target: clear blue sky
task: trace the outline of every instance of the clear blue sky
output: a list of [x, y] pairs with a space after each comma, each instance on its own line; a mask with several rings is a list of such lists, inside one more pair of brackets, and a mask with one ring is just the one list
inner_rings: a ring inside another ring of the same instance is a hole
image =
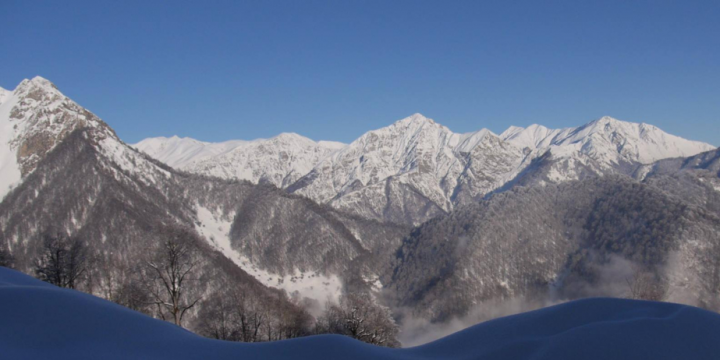
[[370, 129], [379, 128], [418, 111], [460, 133], [485, 127], [499, 133], [510, 125], [526, 126], [536, 122], [552, 127], [576, 126], [605, 114], [628, 121], [652, 123], [676, 135], [720, 145], [720, 1], [384, 1], [78, 1], [4, 1], [0, 2], [0, 86], [11, 90], [24, 78], [40, 75], [53, 81], [66, 94], [104, 119], [129, 143], [151, 136], [188, 136], [208, 141], [269, 137], [281, 132], [296, 132], [317, 140], [326, 139], [348, 142]]

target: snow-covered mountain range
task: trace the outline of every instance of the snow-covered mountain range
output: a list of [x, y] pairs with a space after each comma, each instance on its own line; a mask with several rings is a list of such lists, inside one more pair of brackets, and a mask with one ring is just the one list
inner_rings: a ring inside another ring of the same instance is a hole
[[267, 182], [322, 203], [369, 218], [416, 225], [439, 214], [450, 212], [455, 206], [476, 200], [508, 184], [535, 181], [543, 183], [556, 183], [609, 173], [629, 174], [637, 166], [668, 158], [691, 156], [715, 148], [709, 144], [683, 139], [666, 133], [653, 125], [624, 122], [607, 116], [575, 128], [549, 129], [540, 125], [533, 125], [526, 128], [512, 127], [498, 135], [486, 129], [464, 134], [456, 133], [418, 113], [386, 127], [368, 132], [348, 145], [338, 143], [316, 142], [295, 134], [282, 134], [269, 140], [231, 141], [220, 143], [206, 143], [187, 138], [150, 138], [133, 145], [138, 149], [176, 168], [196, 173], [232, 179], [245, 179], [256, 183]]
[[[148, 248], [180, 231], [202, 248], [199, 294], [210, 294], [228, 287], [237, 287], [261, 302], [278, 296], [278, 307], [299, 311], [285, 296], [311, 299], [317, 308], [347, 292], [372, 292], [394, 309], [411, 311], [413, 316], [441, 321], [464, 315], [478, 305], [525, 297], [545, 298], [550, 293], [575, 298], [596, 282], [618, 286], [603, 277], [606, 263], [621, 259], [656, 277], [653, 282], [686, 296], [682, 301], [717, 310], [719, 261], [720, 179], [718, 153], [711, 145], [680, 139], [649, 125], [629, 123], [605, 117], [577, 128], [552, 130], [536, 125], [495, 134], [485, 129], [461, 135], [418, 114], [366, 134], [349, 144], [313, 141], [295, 134], [282, 134], [272, 139], [215, 144], [176, 138], [149, 139], [133, 147], [124, 143], [106, 123], [62, 94], [51, 82], [39, 77], [23, 81], [13, 92], [1, 92], [0, 113], [0, 249], [14, 255], [16, 268], [30, 273], [44, 235], [60, 231], [85, 240], [99, 259], [85, 290], [105, 297], [130, 281], [127, 271], [138, 265]], [[598, 295], [623, 296], [601, 286]], [[410, 227], [431, 218], [420, 227]]]

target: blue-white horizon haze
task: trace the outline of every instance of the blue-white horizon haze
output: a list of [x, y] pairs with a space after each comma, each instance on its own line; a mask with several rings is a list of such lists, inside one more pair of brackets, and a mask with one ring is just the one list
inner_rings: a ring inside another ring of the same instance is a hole
[[284, 132], [295, 132], [313, 139], [349, 142], [363, 133], [419, 112], [458, 133], [487, 128], [499, 134], [511, 125], [524, 126], [537, 123], [554, 128], [576, 126], [605, 115], [628, 121], [650, 123], [678, 136], [720, 146], [720, 21], [720, 1], [613, 1], [591, 2], [561, 1], [284, 1], [142, 2], [78, 1], [66, 2], [9, 0], [1, 3], [0, 87], [12, 89], [23, 79], [38, 75], [53, 81], [61, 91], [108, 122], [126, 142], [132, 143], [148, 137], [177, 135], [207, 141], [265, 138]]

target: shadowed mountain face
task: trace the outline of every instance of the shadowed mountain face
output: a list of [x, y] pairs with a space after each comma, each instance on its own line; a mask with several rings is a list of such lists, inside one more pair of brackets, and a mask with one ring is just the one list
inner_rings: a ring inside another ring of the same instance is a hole
[[682, 201], [654, 186], [638, 183], [624, 177], [604, 177], [541, 187], [514, 189], [428, 222], [411, 233], [396, 253], [394, 269], [384, 277], [388, 291], [398, 306], [412, 309], [417, 316], [440, 320], [466, 314], [477, 304], [500, 299], [525, 298], [542, 304], [588, 296], [631, 296], [632, 285], [627, 282], [642, 274], [651, 274], [653, 283], [662, 291], [663, 298], [720, 310], [715, 299], [720, 289], [714, 275], [720, 270], [720, 218], [718, 214]]
[[694, 205], [720, 214], [720, 150], [716, 150], [703, 153], [687, 158], [667, 159], [645, 166], [640, 167], [635, 173], [636, 178], [663, 190], [682, 200]]

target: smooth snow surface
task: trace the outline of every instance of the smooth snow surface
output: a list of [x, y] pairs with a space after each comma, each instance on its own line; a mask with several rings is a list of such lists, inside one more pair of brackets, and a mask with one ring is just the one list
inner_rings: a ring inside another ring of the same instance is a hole
[[12, 359], [328, 359], [507, 359], [562, 360], [566, 359], [605, 360], [643, 359], [664, 360], [687, 359], [704, 360], [717, 359], [719, 353], [720, 315], [696, 308], [675, 304], [601, 298], [576, 301], [531, 312], [485, 322], [426, 345], [407, 349], [390, 349], [377, 347], [340, 336], [324, 335], [270, 343], [247, 344], [205, 339], [170, 323], [154, 319], [99, 298], [72, 290], [56, 288], [12, 270], [0, 267], [0, 346], [3, 358]]

